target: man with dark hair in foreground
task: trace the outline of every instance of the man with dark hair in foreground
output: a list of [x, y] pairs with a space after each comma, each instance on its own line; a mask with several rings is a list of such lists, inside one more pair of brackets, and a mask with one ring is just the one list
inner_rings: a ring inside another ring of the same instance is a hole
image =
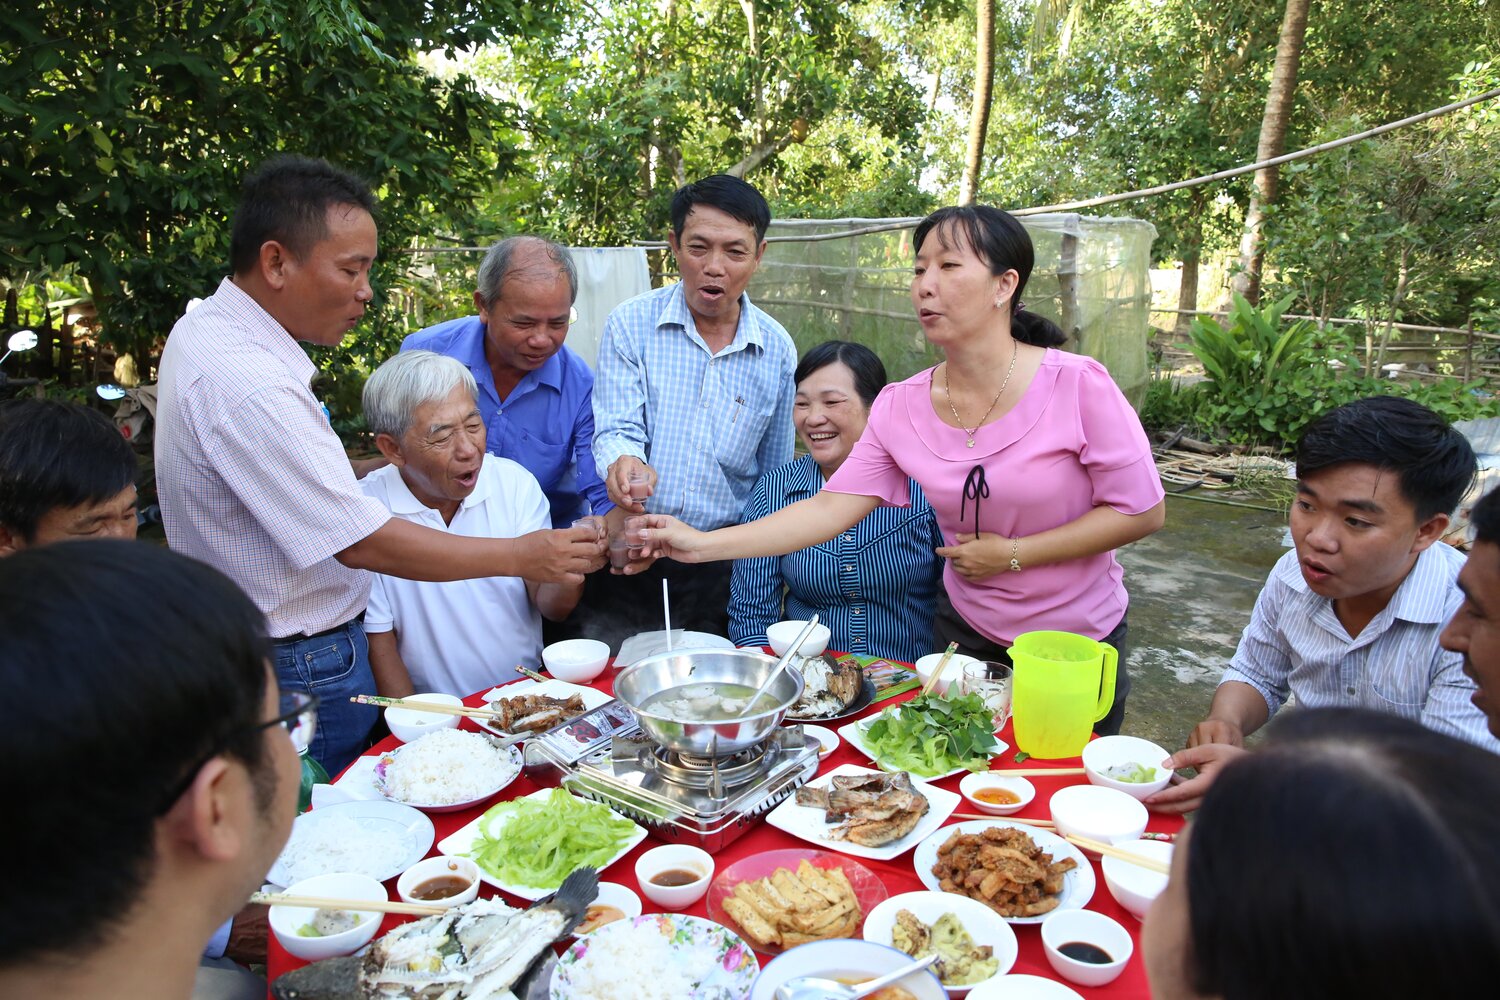
[[[88, 998], [186, 998], [192, 993], [203, 943], [256, 889], [287, 839], [295, 809], [300, 765], [290, 732], [311, 732], [316, 704], [301, 693], [282, 695], [274, 681], [262, 614], [229, 580], [205, 565], [155, 546], [101, 539], [28, 550], [0, 561], [0, 683], [10, 699], [27, 707], [0, 728], [0, 753], [10, 777], [8, 795], [27, 812], [6, 825], [6, 855], [14, 860], [0, 904], [0, 995], [12, 1000]], [[122, 594], [151, 594], [154, 613], [142, 617], [118, 597]]]
[[1472, 703], [1485, 714], [1490, 732], [1500, 738], [1500, 487], [1485, 495], [1475, 506], [1469, 517], [1474, 536], [1470, 555], [1456, 581], [1464, 596], [1464, 602], [1442, 633], [1440, 641], [1443, 647], [1462, 656], [1464, 672], [1475, 682], [1477, 689], [1472, 696]]
[[30, 547], [69, 539], [95, 537], [136, 538], [137, 525], [137, 461], [129, 445], [110, 420], [98, 412], [76, 404], [47, 399], [20, 399], [0, 402], [0, 557]]

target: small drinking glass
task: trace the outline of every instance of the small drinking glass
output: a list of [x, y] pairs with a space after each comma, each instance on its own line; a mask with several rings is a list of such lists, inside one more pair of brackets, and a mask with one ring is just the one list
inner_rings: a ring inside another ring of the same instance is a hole
[[647, 525], [647, 519], [644, 515], [627, 516], [623, 521], [624, 537], [629, 547], [632, 557], [638, 556], [645, 545]]
[[620, 533], [612, 536], [609, 540], [609, 561], [612, 568], [616, 570], [623, 570], [632, 560], [631, 548], [624, 534]]
[[630, 498], [638, 503], [643, 503], [648, 498], [650, 491], [650, 476], [644, 472], [631, 472], [628, 477], [628, 487]]
[[604, 518], [596, 515], [588, 515], [574, 520], [571, 524], [572, 528], [587, 527], [594, 531], [601, 541], [606, 538], [606, 523]]
[[963, 694], [977, 694], [992, 713], [995, 731], [1001, 730], [1009, 719], [1012, 700], [1012, 667], [1008, 664], [996, 661], [978, 661], [964, 666], [961, 688]]

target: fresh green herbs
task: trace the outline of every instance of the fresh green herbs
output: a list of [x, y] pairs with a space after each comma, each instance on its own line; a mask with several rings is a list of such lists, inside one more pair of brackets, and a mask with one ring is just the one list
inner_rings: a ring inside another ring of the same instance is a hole
[[603, 869], [634, 832], [634, 824], [613, 814], [602, 804], [585, 801], [558, 787], [544, 798], [523, 798], [498, 804], [486, 812], [480, 821], [479, 834], [467, 854], [483, 869], [502, 882], [542, 888], [557, 888], [568, 874], [585, 865]]
[[989, 756], [995, 745], [992, 713], [976, 693], [950, 699], [929, 693], [893, 707], [875, 718], [864, 730], [864, 739], [876, 760], [884, 767], [904, 769], [919, 777], [934, 777], [961, 767], [973, 771], [983, 771], [989, 767]]

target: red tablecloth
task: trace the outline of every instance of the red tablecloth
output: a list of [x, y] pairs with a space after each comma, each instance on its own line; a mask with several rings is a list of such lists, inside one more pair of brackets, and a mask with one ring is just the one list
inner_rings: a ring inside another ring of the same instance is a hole
[[[1067, 984], [1085, 997], [1149, 998], [1139, 944], [1140, 923], [1114, 901], [1095, 862], [1097, 889], [1087, 908], [1112, 916], [1131, 932], [1137, 946], [1123, 974], [1108, 986], [1093, 989]], [[815, 846], [761, 822], [715, 855], [717, 872], [743, 858], [768, 850]], [[1039, 926], [1015, 926], [1020, 953], [1012, 972], [1061, 980], [1048, 964], [1040, 938]], [[925, 889], [914, 871], [911, 851], [889, 862], [855, 859], [880, 877], [891, 895]], [[1087, 780], [1081, 776], [1031, 777], [1038, 796], [1017, 815], [1029, 818], [1048, 819], [1048, 801], [1055, 790]], [[640, 855], [661, 842], [649, 837], [600, 876], [604, 879], [621, 883], [640, 893], [633, 866]], [[436, 843], [471, 822], [483, 811], [482, 807], [460, 812], [430, 814], [436, 829]], [[268, 974], [272, 979], [305, 963], [287, 954], [272, 935], [269, 945]], [[1013, 749], [996, 759], [991, 768], [1001, 771], [1017, 767], [1080, 767], [1079, 759], [1012, 763]], [[868, 759], [844, 742], [821, 764], [820, 773], [849, 762], [869, 766]], [[1148, 830], [1173, 834], [1182, 827], [1181, 817], [1152, 813]], [[523, 774], [503, 792], [505, 800], [523, 796], [543, 787]], [[590, 686], [611, 693], [615, 670], [610, 669]], [[913, 696], [914, 692], [876, 703], [863, 714], [868, 715]], [[531, 904], [484, 886], [483, 895], [499, 895], [510, 904], [523, 907]], [[934, 783], [956, 793], [961, 776], [954, 776]], [[373, 755], [393, 748], [400, 743], [393, 736], [370, 751]], [[381, 929], [382, 934], [398, 923], [411, 918], [387, 915]], [[704, 900], [682, 912], [707, 917]], [[1013, 748], [1013, 735], [1009, 723], [999, 736]], [[397, 898], [394, 877], [386, 883], [392, 900]], [[465, 700], [472, 705], [483, 704], [477, 694]], [[480, 731], [466, 718], [461, 727]], [[972, 812], [966, 800], [957, 811]], [[654, 906], [641, 895], [648, 913]], [[762, 968], [770, 957], [760, 955]]]

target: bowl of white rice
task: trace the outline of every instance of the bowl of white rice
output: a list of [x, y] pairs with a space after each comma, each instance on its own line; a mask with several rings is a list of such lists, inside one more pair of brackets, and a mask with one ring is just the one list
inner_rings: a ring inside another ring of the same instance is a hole
[[477, 805], [499, 793], [520, 774], [522, 757], [514, 747], [498, 748], [489, 737], [462, 730], [444, 729], [429, 733], [382, 756], [376, 767], [375, 786], [390, 800], [431, 812], [457, 811]]
[[563, 952], [551, 981], [550, 1000], [741, 1000], [748, 995], [759, 971], [758, 958], [747, 943], [724, 927], [704, 918], [678, 914], [651, 914], [613, 922], [583, 936]]

